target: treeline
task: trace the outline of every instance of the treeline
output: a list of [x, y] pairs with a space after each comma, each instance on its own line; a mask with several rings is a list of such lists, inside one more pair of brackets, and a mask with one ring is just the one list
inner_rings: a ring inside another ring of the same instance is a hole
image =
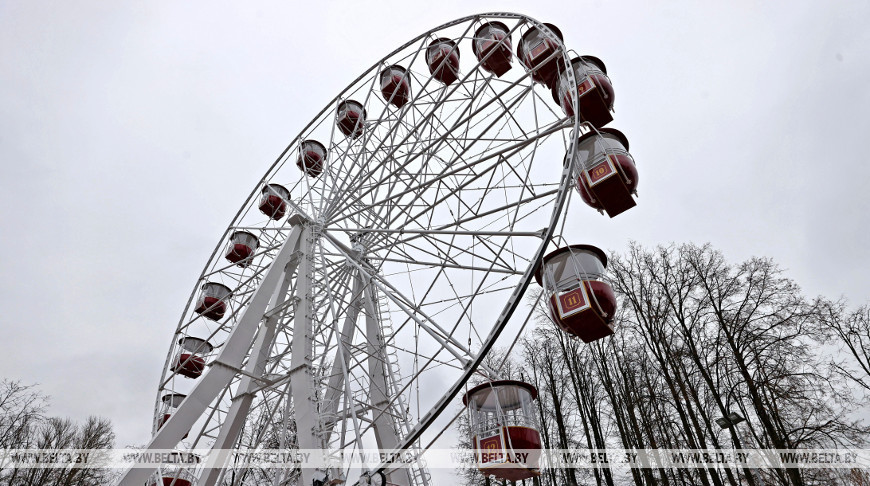
[[[870, 430], [854, 418], [870, 388], [870, 313], [866, 306], [850, 312], [844, 302], [806, 298], [770, 259], [755, 258], [737, 265], [728, 264], [720, 253], [707, 246], [686, 245], [646, 249], [633, 245], [625, 255], [611, 255], [607, 271], [620, 305], [616, 334], [588, 345], [557, 330], [541, 307], [539, 326], [522, 341], [522, 353], [504, 371], [508, 377], [533, 383], [538, 389], [542, 442], [547, 449], [662, 448], [790, 449], [855, 447], [866, 444]], [[539, 478], [524, 481], [527, 486], [621, 485], [708, 486], [745, 485], [870, 485], [868, 471], [839, 469], [635, 468], [622, 473], [601, 469], [547, 469]], [[467, 485], [503, 484], [469, 470]], [[746, 419], [733, 425], [722, 420], [733, 413]]]
[[[115, 436], [110, 422], [106, 419], [92, 416], [83, 423], [77, 423], [67, 418], [49, 417], [45, 415], [47, 398], [33, 386], [24, 385], [17, 381], [1, 380], [0, 385], [0, 449], [109, 449], [113, 447]], [[0, 461], [0, 486], [101, 486], [113, 483], [116, 472], [108, 469], [84, 468], [12, 468], [4, 461]]]

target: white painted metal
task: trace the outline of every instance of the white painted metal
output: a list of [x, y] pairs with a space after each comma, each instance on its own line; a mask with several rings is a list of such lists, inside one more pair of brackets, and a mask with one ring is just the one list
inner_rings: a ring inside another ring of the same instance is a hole
[[[295, 312], [290, 377], [297, 432], [297, 442], [300, 448], [310, 450], [323, 449], [325, 445], [321, 432], [321, 424], [317, 409], [314, 393], [315, 385], [312, 374], [314, 315], [312, 287], [313, 255], [313, 238], [311, 228], [305, 224], [300, 240], [299, 271], [297, 279], [297, 299]], [[304, 468], [301, 474], [303, 484], [312, 484], [316, 471], [310, 468]]]
[[[295, 226], [265, 276], [260, 287], [256, 290], [244, 314], [229, 336], [226, 343], [210, 368], [206, 372], [170, 418], [155, 434], [146, 447], [149, 450], [173, 449], [215, 398], [221, 390], [227, 387], [248, 354], [252, 344], [252, 340], [275, 287], [284, 272], [284, 267], [289, 261], [299, 240], [303, 228]], [[119, 486], [140, 486], [147, 481], [153, 470], [145, 467], [131, 468], [120, 481]]]
[[[522, 15], [497, 13], [461, 19], [425, 33], [384, 58], [343, 92], [284, 150], [232, 223], [200, 278], [219, 281], [234, 291], [225, 319], [213, 323], [186, 311], [175, 333], [181, 337], [196, 332], [222, 347], [222, 356], [241, 328], [254, 326], [239, 360], [221, 359], [193, 384], [194, 392], [207, 384], [197, 406], [190, 405], [155, 435], [171, 447], [252, 447], [269, 444], [292, 449], [356, 449], [373, 443], [392, 452], [417, 449], [422, 435], [480, 365], [517, 306], [555, 228], [571, 184], [562, 160], [569, 136], [552, 152], [541, 143], [570, 129], [581, 130], [577, 119], [568, 119], [520, 66], [501, 79], [484, 73], [468, 50], [463, 51], [460, 79], [445, 88], [419, 69], [419, 56], [434, 35], [457, 38], [461, 48], [481, 22], [497, 19], [510, 23], [515, 42], [523, 29], [542, 24]], [[356, 478], [364, 471], [286, 471], [241, 473], [233, 477], [233, 485], [310, 486], [316, 476]], [[400, 111], [384, 103], [375, 75], [387, 64], [404, 64], [413, 85], [413, 99]], [[331, 110], [342, 98], [359, 100], [368, 111], [364, 135], [348, 140], [334, 129]], [[288, 211], [299, 215], [286, 222], [261, 218], [256, 206], [261, 186], [267, 183], [285, 184], [291, 194]], [[300, 176], [293, 165], [300, 140], [321, 138], [330, 152], [321, 177]], [[259, 237], [260, 247], [247, 268], [228, 265], [222, 259], [223, 241], [240, 229]], [[398, 485], [429, 486], [424, 467], [396, 472], [386, 463], [372, 469], [387, 472]], [[167, 359], [159, 392], [187, 392], [191, 382], [173, 372]], [[285, 280], [273, 276], [275, 266], [288, 261], [287, 242], [293, 239], [298, 268], [284, 272]], [[218, 484], [218, 469], [202, 474], [200, 484]], [[179, 443], [181, 434], [193, 425], [190, 441]], [[296, 301], [283, 297], [294, 287]], [[268, 296], [278, 289], [267, 312]]]
[[[366, 345], [368, 353], [368, 370], [370, 383], [369, 388], [370, 402], [374, 415], [374, 432], [378, 448], [384, 450], [391, 450], [398, 445], [399, 438], [390, 408], [390, 382], [395, 379], [388, 371], [386, 364], [387, 358], [385, 337], [381, 334], [382, 327], [378, 317], [379, 313], [373, 296], [374, 290], [370, 284], [365, 286], [364, 297], [366, 328]], [[398, 486], [407, 486], [411, 484], [406, 470], [398, 470], [389, 475], [388, 479]]]
[[349, 360], [349, 347], [353, 341], [356, 328], [356, 323], [362, 304], [362, 279], [356, 274], [353, 279], [354, 283], [347, 315], [343, 323], [338, 340], [339, 344], [322, 402], [324, 406], [322, 413], [325, 433], [331, 433], [337, 421], [336, 414], [338, 413], [339, 401], [341, 397], [346, 373], [342, 371], [341, 363]]
[[[278, 314], [274, 313], [266, 318], [257, 335], [255, 342], [251, 349], [251, 356], [244, 369], [246, 373], [241, 380], [229, 411], [217, 439], [212, 447], [212, 451], [220, 451], [230, 449], [238, 439], [258, 387], [258, 379], [263, 377], [271, 346], [274, 340], [278, 318]], [[299, 260], [294, 258], [285, 267], [282, 281], [272, 296], [270, 308], [266, 315], [272, 313], [277, 307], [281, 306], [288, 296], [288, 291]], [[202, 486], [212, 486], [219, 483], [224, 469], [220, 467], [205, 470], [200, 481]]]

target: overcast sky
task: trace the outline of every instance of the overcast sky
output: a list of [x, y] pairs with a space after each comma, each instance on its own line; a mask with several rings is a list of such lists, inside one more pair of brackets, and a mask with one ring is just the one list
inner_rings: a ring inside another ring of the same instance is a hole
[[376, 61], [417, 34], [459, 17], [490, 11], [516, 11], [560, 26], [569, 48], [604, 59], [616, 90], [615, 127], [626, 133], [640, 171], [639, 206], [611, 221], [574, 200], [566, 239], [623, 252], [631, 239], [648, 246], [673, 242], [713, 243], [733, 263], [755, 256], [772, 256], [809, 295], [844, 296], [854, 305], [867, 303], [870, 212], [866, 193], [870, 177], [865, 144], [870, 128], [870, 2], [548, 2], [427, 2], [314, 2], [298, 8], [286, 2], [65, 2], [0, 0], [0, 319], [0, 376], [37, 384], [52, 397], [50, 413], [82, 419], [91, 413], [108, 417], [116, 426], [119, 446], [147, 443], [156, 388], [173, 331], [196, 280], [224, 229], [267, 168], [288, 143], [340, 90]]

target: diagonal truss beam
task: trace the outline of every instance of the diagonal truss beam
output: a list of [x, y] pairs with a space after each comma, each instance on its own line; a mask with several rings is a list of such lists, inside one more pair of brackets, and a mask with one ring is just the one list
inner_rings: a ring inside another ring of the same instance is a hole
[[[270, 266], [244, 313], [228, 337], [223, 349], [206, 372], [200, 378], [196, 385], [169, 419], [155, 434], [145, 448], [147, 450], [162, 450], [175, 448], [185, 434], [201, 416], [221, 391], [226, 388], [237, 374], [251, 348], [255, 334], [277, 285], [300, 240], [302, 226], [295, 223], [290, 234]], [[140, 486], [146, 483], [157, 467], [133, 467], [127, 471], [117, 486]], [[222, 466], [217, 464], [206, 464], [207, 467]]]

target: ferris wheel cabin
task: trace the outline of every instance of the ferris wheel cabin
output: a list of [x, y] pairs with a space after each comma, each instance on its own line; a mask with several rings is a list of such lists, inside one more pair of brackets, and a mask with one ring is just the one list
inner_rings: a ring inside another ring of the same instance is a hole
[[463, 398], [463, 403], [469, 411], [472, 444], [475, 451], [478, 469], [485, 475], [493, 475], [500, 479], [515, 481], [531, 478], [540, 474], [539, 467], [541, 440], [534, 405], [537, 395], [537, 389], [530, 384], [512, 380], [501, 380], [481, 384], [468, 391]]
[[430, 73], [432, 77], [444, 84], [449, 85], [458, 79], [460, 54], [456, 44], [453, 40], [446, 38], [438, 38], [429, 44], [426, 55], [427, 63]]
[[336, 123], [338, 128], [345, 136], [349, 136], [355, 138], [359, 137], [364, 131], [364, 126], [366, 118], [366, 112], [362, 104], [354, 100], [344, 100], [338, 106], [336, 118]]
[[231, 235], [230, 240], [225, 258], [232, 263], [234, 263], [241, 267], [247, 267], [250, 263], [253, 255], [259, 247], [258, 238], [250, 232], [244, 231], [236, 231]]
[[636, 202], [633, 197], [636, 193], [638, 182], [638, 172], [633, 158], [628, 151], [628, 142], [623, 133], [611, 128], [602, 128], [597, 132], [593, 131], [580, 136], [577, 140], [574, 168], [578, 191], [586, 204], [594, 208], [605, 211], [611, 218], [635, 206]]
[[185, 453], [173, 452], [168, 454], [169, 458], [166, 465], [162, 466], [159, 473], [159, 480], [153, 480], [149, 484], [152, 486], [192, 486], [196, 480], [194, 469], [199, 462], [201, 462], [201, 457], [191, 453]]
[[206, 365], [206, 360], [214, 349], [214, 346], [207, 341], [203, 339], [192, 337], [182, 337], [178, 342], [179, 346], [179, 350], [173, 362], [172, 371], [189, 378], [197, 378], [202, 375]]
[[322, 172], [327, 158], [327, 150], [324, 145], [317, 141], [313, 140], [305, 140], [300, 145], [299, 153], [296, 164], [298, 168], [310, 177], [315, 178], [319, 176]]
[[232, 293], [231, 289], [224, 285], [216, 282], [206, 282], [202, 287], [195, 312], [209, 319], [217, 321], [224, 317], [227, 307], [226, 301], [231, 297]]
[[155, 482], [151, 484], [154, 486], [191, 486], [196, 477], [190, 471], [182, 470], [174, 467], [172, 471], [167, 472], [167, 475], [162, 475], [161, 482]]
[[[186, 397], [186, 395], [177, 393], [167, 393], [162, 396], [158, 414], [157, 429], [161, 428], [169, 419], [181, 404]], [[186, 433], [181, 439], [186, 439], [189, 433]]]
[[290, 192], [284, 187], [278, 184], [266, 184], [263, 189], [259, 205], [259, 210], [268, 217], [275, 220], [280, 220], [286, 214], [287, 203], [290, 199]]
[[511, 69], [512, 53], [511, 40], [507, 26], [500, 22], [487, 22], [476, 30], [472, 44], [472, 49], [477, 59], [485, 70], [500, 77]]
[[385, 100], [390, 103], [399, 108], [405, 105], [410, 99], [411, 93], [409, 77], [405, 68], [398, 65], [392, 65], [382, 71], [380, 75], [381, 92]]
[[557, 80], [551, 88], [552, 97], [561, 107], [566, 116], [573, 116], [574, 112], [572, 103], [575, 92], [578, 96], [579, 112], [579, 118], [590, 123], [598, 129], [613, 121], [612, 113], [615, 95], [612, 83], [606, 73], [606, 67], [600, 59], [592, 56], [581, 56], [572, 59], [571, 66], [575, 81], [572, 85], [569, 81], [566, 73], [563, 69]]
[[[563, 51], [559, 43], [550, 36], [537, 27], [533, 27], [523, 34], [517, 47], [517, 56], [520, 61], [532, 74], [533, 79], [537, 82], [543, 84], [552, 89], [557, 81], [560, 65], [564, 65], [562, 58]], [[561, 41], [563, 37], [561, 31], [554, 25], [545, 22], [544, 25]]]
[[542, 265], [535, 275], [538, 284], [543, 286], [552, 318], [561, 329], [588, 343], [612, 334], [617, 301], [612, 289], [604, 279], [607, 258], [603, 251], [591, 245], [572, 245], [554, 250], [544, 257]]

